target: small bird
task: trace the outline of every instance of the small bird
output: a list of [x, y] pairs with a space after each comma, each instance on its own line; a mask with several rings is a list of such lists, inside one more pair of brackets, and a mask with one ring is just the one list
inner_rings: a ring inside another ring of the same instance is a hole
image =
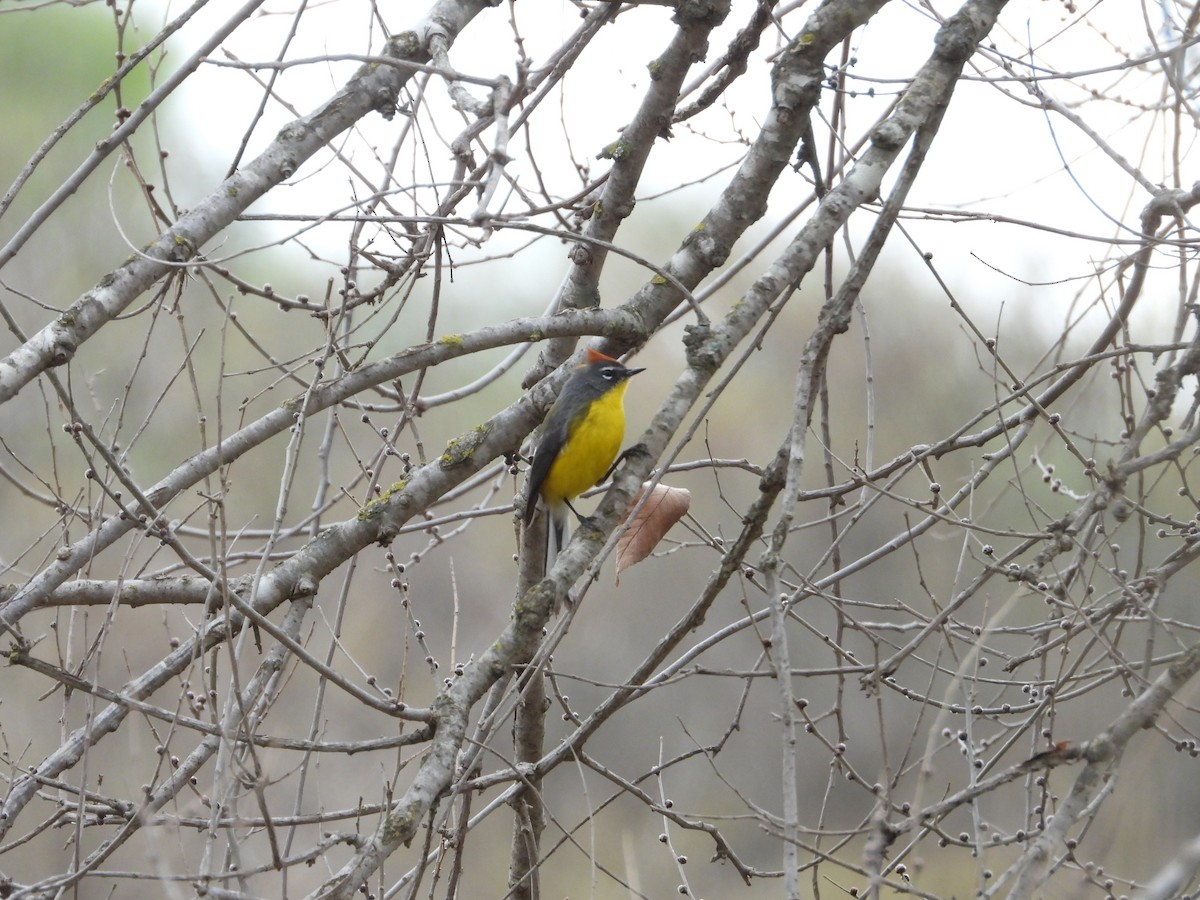
[[530, 470], [524, 517], [526, 527], [531, 522], [539, 492], [547, 508], [553, 529], [555, 554], [562, 549], [568, 509], [578, 515], [569, 501], [602, 480], [613, 465], [624, 437], [625, 421], [623, 401], [629, 378], [645, 369], [626, 367], [616, 360], [589, 347], [586, 359], [566, 383], [546, 418]]

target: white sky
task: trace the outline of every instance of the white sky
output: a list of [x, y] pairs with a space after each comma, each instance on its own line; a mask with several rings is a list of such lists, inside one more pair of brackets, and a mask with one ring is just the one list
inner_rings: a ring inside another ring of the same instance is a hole
[[[1148, 195], [1073, 125], [1034, 108], [1025, 87], [1012, 81], [1006, 88], [1016, 100], [981, 82], [961, 85], [910, 204], [989, 211], [1103, 237], [1118, 233], [1117, 220], [1132, 228]], [[540, 131], [538, 164], [549, 182], [564, 195], [579, 186], [565, 152], [568, 136], [573, 156], [600, 172], [608, 163], [594, 159], [597, 151], [616, 137], [647, 83], [646, 63], [662, 51], [673, 29], [669, 9], [651, 6], [626, 14], [609, 26], [580, 60], [564, 94], [561, 131]], [[1025, 294], [1023, 286], [971, 258], [973, 252], [995, 268], [1035, 282], [1085, 277], [1107, 247], [987, 224], [946, 225], [911, 222], [908, 227], [953, 282], [1000, 300]], [[1143, 10], [1131, 3], [1099, 3], [1088, 11], [1088, 24], [1047, 0], [1013, 0], [1003, 13], [991, 41], [1010, 54], [1028, 59], [1028, 47], [1035, 46], [1037, 62], [1065, 71], [1095, 70], [1147, 51]], [[851, 134], [858, 134], [885, 109], [890, 97], [929, 55], [936, 24], [928, 13], [910, 4], [890, 3], [857, 37], [852, 85], [864, 92], [847, 103]], [[483, 78], [514, 74], [510, 13], [515, 10], [528, 55], [541, 62], [580, 22], [575, 6], [540, 2], [497, 7], [474, 21], [451, 51], [457, 68]], [[722, 110], [697, 122], [714, 141], [694, 139], [681, 131], [670, 145], [657, 147], [642, 186], [646, 195], [679, 182], [685, 166], [703, 172], [741, 152], [736, 145], [718, 143], [740, 132], [753, 136], [769, 97], [767, 71], [760, 65], [741, 79]], [[1144, 111], [1117, 103], [1079, 103], [1084, 95], [1067, 81], [1046, 81], [1042, 89], [1073, 107], [1101, 136], [1156, 183], [1170, 177], [1161, 143], [1167, 128]], [[218, 145], [220, 159], [228, 160], [261, 96], [244, 72], [210, 67], [188, 87], [189, 121], [204, 124], [206, 150]], [[287, 55], [292, 58], [364, 53], [369, 27], [376, 51], [383, 37], [366, 1], [342, 0], [311, 4]], [[277, 88], [304, 113], [326, 99], [357, 66], [353, 61], [286, 70]], [[280, 13], [257, 16], [226, 43], [241, 60], [274, 59], [292, 22], [289, 3], [268, 5]], [[338, 165], [319, 172], [310, 161], [297, 185], [274, 193], [253, 210], [312, 209], [311, 192], [348, 200], [352, 191]], [[1160, 87], [1150, 74], [1100, 72], [1083, 77], [1085, 87], [1116, 98], [1146, 101], [1146, 86]], [[292, 115], [273, 102], [248, 151], [252, 157]], [[419, 21], [428, 4], [412, 1], [385, 9], [389, 28], [400, 31]], [[372, 115], [361, 130], [368, 140], [386, 148], [400, 125]], [[737, 0], [728, 24], [712, 42], [711, 59], [746, 17], [748, 2]], [[510, 170], [530, 184], [523, 139], [508, 147], [515, 160]], [[202, 15], [205, 22], [219, 21], [239, 5], [231, 0], [214, 0]], [[214, 187], [219, 170], [194, 184], [200, 196]], [[429, 136], [435, 165], [444, 170], [446, 152]], [[915, 254], [894, 240], [891, 252], [917, 265]], [[462, 126], [443, 116], [444, 141]], [[953, 13], [958, 3], [937, 2], [941, 14]], [[802, 23], [803, 10], [786, 21], [794, 29]], [[1070, 162], [1074, 179], [1064, 171], [1059, 152]], [[346, 145], [361, 161], [366, 149]], [[872, 85], [879, 96], [865, 96]]]

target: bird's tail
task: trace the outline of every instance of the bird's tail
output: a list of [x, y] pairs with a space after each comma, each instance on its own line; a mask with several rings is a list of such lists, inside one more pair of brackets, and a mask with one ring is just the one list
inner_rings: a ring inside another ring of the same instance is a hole
[[567, 507], [565, 503], [560, 503], [552, 506], [548, 509], [549, 527], [547, 565], [547, 569], [551, 566], [562, 549], [565, 543], [565, 533], [567, 522]]

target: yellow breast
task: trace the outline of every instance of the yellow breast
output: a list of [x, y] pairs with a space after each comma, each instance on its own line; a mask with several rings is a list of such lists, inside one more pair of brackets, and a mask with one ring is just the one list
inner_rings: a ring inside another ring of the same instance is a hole
[[542, 488], [542, 494], [548, 506], [552, 507], [577, 496], [597, 483], [606, 473], [616, 457], [624, 437], [625, 421], [623, 399], [628, 382], [622, 382], [594, 401], [584, 416], [579, 417], [572, 424], [566, 443], [549, 470]]

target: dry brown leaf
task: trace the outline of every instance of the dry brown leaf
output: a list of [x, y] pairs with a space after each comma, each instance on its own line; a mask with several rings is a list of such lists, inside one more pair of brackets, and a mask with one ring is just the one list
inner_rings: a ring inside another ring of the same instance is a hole
[[[673, 524], [686, 514], [690, 506], [691, 496], [689, 490], [667, 486], [660, 483], [653, 488], [649, 497], [618, 542], [616, 550], [616, 580], [619, 585], [619, 576], [622, 571], [646, 558], [651, 553]], [[645, 490], [644, 486], [634, 498], [629, 508], [633, 509], [640, 501]]]

